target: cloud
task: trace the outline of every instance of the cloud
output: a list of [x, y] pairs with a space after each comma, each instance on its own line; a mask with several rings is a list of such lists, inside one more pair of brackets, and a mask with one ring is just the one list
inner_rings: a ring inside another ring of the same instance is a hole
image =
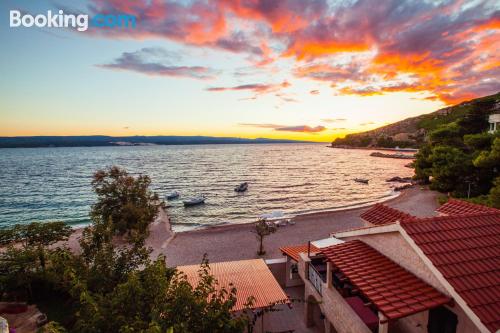
[[267, 128], [274, 129], [282, 127], [282, 125], [270, 124], [265, 124], [247, 123], [240, 123], [237, 125], [247, 127], [263, 128]]
[[300, 125], [298, 126], [287, 126], [283, 127], [275, 128], [276, 131], [297, 132], [310, 133], [316, 133], [321, 132], [326, 130], [326, 127], [320, 125], [315, 127], [311, 127], [306, 125]]
[[375, 122], [374, 122], [368, 121], [370, 122], [364, 122], [359, 124], [359, 126], [366, 126], [375, 124]]
[[[89, 29], [88, 34], [105, 38], [148, 39], [167, 39], [181, 44], [242, 54], [254, 67], [267, 66], [280, 59], [292, 64], [291, 73], [297, 77], [328, 83], [339, 94], [372, 95], [399, 92], [416, 92], [449, 104], [500, 91], [499, 59], [500, 37], [500, 11], [494, 1], [433, 1], [387, 0], [381, 1], [363, 0], [344, 2], [321, 0], [283, 0], [279, 1], [259, 0], [233, 0], [149, 1], [91, 0], [89, 10], [91, 14], [121, 12], [135, 15], [138, 23], [135, 29]], [[134, 70], [147, 73], [155, 72], [192, 77], [205, 77], [206, 67], [170, 68], [164, 64], [143, 63], [139, 66], [128, 66]], [[239, 90], [221, 87], [210, 91]], [[106, 66], [119, 69], [119, 63]], [[281, 67], [282, 72], [290, 69]]]
[[301, 125], [291, 126], [272, 124], [262, 123], [264, 124], [248, 123], [240, 123], [239, 126], [251, 127], [260, 128], [272, 129], [276, 131], [295, 132], [312, 133], [316, 133], [321, 132], [326, 130], [326, 127], [322, 126], [311, 127], [307, 125]]
[[284, 81], [279, 84], [245, 84], [236, 86], [228, 87], [209, 87], [205, 89], [208, 91], [214, 92], [235, 91], [252, 91], [257, 95], [253, 97], [259, 95], [278, 91], [281, 89], [289, 87], [291, 85], [288, 81]]
[[185, 77], [199, 79], [209, 79], [214, 78], [216, 71], [210, 68], [201, 66], [179, 66], [169, 65], [172, 60], [179, 61], [179, 56], [161, 48], [144, 48], [134, 52], [125, 52], [119, 57], [112, 62], [107, 64], [100, 64], [96, 67], [115, 70], [123, 70], [136, 72], [141, 74], [157, 76]]
[[323, 122], [330, 123], [342, 122], [348, 120], [345, 118], [325, 118], [320, 120]]

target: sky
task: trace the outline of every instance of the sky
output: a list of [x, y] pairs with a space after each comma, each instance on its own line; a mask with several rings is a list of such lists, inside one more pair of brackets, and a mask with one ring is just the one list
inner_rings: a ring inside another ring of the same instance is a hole
[[[201, 135], [255, 138], [260, 137], [328, 141], [345, 134], [367, 130], [474, 98], [500, 92], [500, 1], [431, 1], [377, 0], [340, 1], [320, 0], [200, 0], [182, 1], [160, 0], [19, 1], [1, 0], [0, 8], [0, 136], [65, 135]], [[17, 10], [34, 16], [48, 11], [90, 15], [128, 14], [136, 17], [136, 27], [91, 27], [83, 32], [74, 28], [38, 27], [9, 27], [10, 10]]]

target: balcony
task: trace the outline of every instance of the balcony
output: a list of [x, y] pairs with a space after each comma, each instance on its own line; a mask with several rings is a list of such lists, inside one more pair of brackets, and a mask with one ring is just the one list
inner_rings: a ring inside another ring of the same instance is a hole
[[308, 279], [314, 287], [321, 296], [322, 294], [323, 283], [326, 283], [326, 278], [327, 268], [325, 263], [324, 263], [322, 257], [317, 259], [312, 259], [309, 265], [308, 275]]

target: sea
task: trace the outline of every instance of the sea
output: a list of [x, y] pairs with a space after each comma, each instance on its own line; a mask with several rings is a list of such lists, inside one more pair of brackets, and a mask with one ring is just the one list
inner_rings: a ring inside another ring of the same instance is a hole
[[[413, 175], [413, 170], [405, 167], [409, 160], [371, 157], [370, 150], [328, 148], [325, 143], [317, 144], [260, 144], [104, 147], [30, 148], [0, 149], [0, 227], [39, 221], [63, 221], [77, 228], [90, 223], [89, 211], [96, 198], [90, 185], [94, 171], [114, 165], [124, 168], [132, 175], [145, 174], [153, 180], [151, 188], [163, 198], [174, 190], [180, 193], [180, 199], [166, 202], [173, 229], [178, 232], [218, 225], [250, 222], [262, 215], [277, 211], [291, 217], [300, 214], [342, 209], [384, 201], [399, 194], [392, 189], [396, 184], [385, 181], [394, 176], [404, 177]], [[207, 198], [205, 204], [193, 207], [184, 207], [182, 201], [197, 195], [203, 195]], [[248, 191], [238, 194], [233, 189], [242, 182], [249, 182]], [[369, 184], [355, 182], [354, 178], [369, 179]]]

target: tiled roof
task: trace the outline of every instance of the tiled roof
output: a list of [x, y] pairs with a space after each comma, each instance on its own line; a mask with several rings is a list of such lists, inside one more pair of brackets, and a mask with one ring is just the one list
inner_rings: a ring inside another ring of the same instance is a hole
[[461, 200], [451, 198], [445, 203], [439, 207], [436, 211], [444, 215], [458, 215], [471, 214], [485, 212], [495, 212], [500, 213], [500, 210], [490, 207], [482, 205], [472, 203]]
[[376, 225], [380, 225], [384, 224], [393, 223], [404, 218], [412, 217], [410, 215], [398, 210], [387, 206], [383, 204], [378, 203], [373, 206], [368, 210], [361, 214], [360, 217], [370, 223]]
[[[278, 283], [266, 264], [262, 259], [254, 259], [250, 260], [245, 260], [226, 262], [210, 263], [210, 274], [214, 276], [219, 283], [219, 288], [225, 287], [229, 291], [231, 282], [236, 289], [237, 302], [231, 311], [237, 311], [245, 308], [245, 304], [250, 296], [255, 298], [251, 308], [260, 308], [268, 306], [273, 303], [287, 301], [288, 297]], [[186, 266], [178, 266], [177, 269], [186, 274], [189, 282], [193, 286], [199, 284], [199, 265], [190, 265]]]
[[347, 279], [389, 319], [397, 319], [435, 307], [449, 302], [450, 298], [443, 294], [368, 245], [358, 240], [354, 240], [330, 247], [321, 250], [329, 261], [344, 274]]
[[[308, 244], [303, 244], [301, 245], [291, 246], [281, 247], [280, 250], [282, 253], [290, 257], [296, 261], [298, 262], [299, 258], [299, 253], [307, 253], [308, 251]], [[310, 247], [310, 251], [313, 252], [319, 252], [319, 249], [315, 246], [311, 244]]]
[[401, 226], [455, 290], [490, 331], [494, 332], [500, 328], [500, 213], [481, 213], [462, 216], [445, 216], [422, 219], [403, 220]]

